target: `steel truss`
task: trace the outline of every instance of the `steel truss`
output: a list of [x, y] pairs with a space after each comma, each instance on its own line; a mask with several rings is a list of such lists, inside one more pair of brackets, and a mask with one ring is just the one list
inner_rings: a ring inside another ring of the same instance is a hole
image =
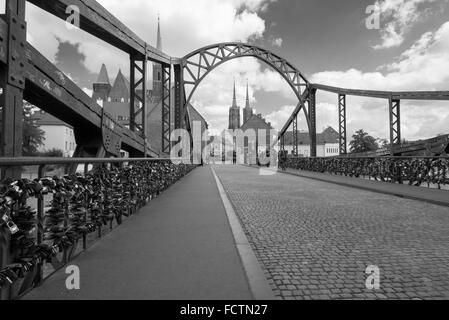
[[163, 153], [168, 154], [170, 153], [171, 149], [170, 135], [171, 135], [171, 66], [163, 67], [162, 78], [163, 93], [162, 102], [162, 149]]
[[400, 100], [391, 99], [389, 100], [390, 128], [390, 139], [391, 151], [391, 155], [394, 155], [394, 147], [401, 144], [401, 115]]
[[346, 95], [340, 94], [339, 93], [338, 99], [339, 121], [339, 137], [340, 155], [346, 155], [347, 153], [347, 130], [346, 109]]
[[309, 94], [308, 99], [309, 108], [310, 128], [311, 150], [311, 157], [316, 157], [317, 155], [317, 133], [316, 112], [316, 90], [312, 89]]
[[146, 139], [146, 88], [147, 63], [147, 59], [140, 60], [136, 60], [136, 57], [131, 57], [130, 66], [131, 67], [130, 74], [131, 78], [130, 97], [130, 124], [129, 126], [131, 131], [135, 132], [139, 135], [144, 139]]
[[[241, 43], [231, 43], [225, 43], [217, 44], [205, 47], [191, 53], [180, 60], [181, 77], [180, 75], [182, 89], [184, 90], [185, 104], [188, 104], [199, 85], [204, 78], [217, 67], [226, 62], [237, 58], [246, 57], [253, 57], [263, 61], [276, 70], [287, 82], [292, 89], [299, 100], [298, 107], [291, 119], [285, 127], [289, 128], [300, 111], [304, 112], [310, 130], [310, 123], [309, 112], [305, 105], [305, 100], [307, 97], [307, 90], [309, 83], [301, 71], [300, 71], [286, 60], [279, 56], [265, 49], [259, 47]], [[278, 136], [283, 136], [285, 132]], [[178, 90], [179, 95], [182, 92]]]
[[292, 122], [293, 130], [293, 155], [298, 156], [298, 119], [298, 114], [294, 119], [293, 124]]

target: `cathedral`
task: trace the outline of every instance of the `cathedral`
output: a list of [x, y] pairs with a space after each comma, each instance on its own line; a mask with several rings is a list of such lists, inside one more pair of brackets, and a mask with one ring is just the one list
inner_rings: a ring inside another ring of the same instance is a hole
[[229, 109], [229, 125], [228, 129], [233, 130], [242, 129], [240, 130], [245, 131], [251, 129], [255, 130], [257, 136], [258, 131], [263, 129], [267, 131], [267, 135], [269, 136], [269, 131], [273, 129], [271, 123], [267, 122], [262, 116], [262, 114], [255, 114], [253, 109], [250, 104], [249, 95], [249, 87], [247, 82], [246, 95], [246, 102], [245, 107], [243, 110], [243, 122], [241, 122], [241, 109], [237, 103], [235, 81], [234, 83], [233, 96], [233, 100], [232, 105]]
[[[254, 130], [256, 141], [250, 141], [245, 138], [243, 150], [236, 150], [239, 154], [244, 156], [245, 163], [248, 163], [249, 159], [249, 155], [253, 153], [253, 150], [257, 155], [270, 147], [274, 139], [271, 135], [273, 129], [272, 125], [263, 118], [262, 114], [255, 114], [253, 109], [250, 104], [249, 93], [249, 86], [247, 82], [246, 91], [246, 100], [245, 107], [243, 110], [243, 122], [241, 122], [241, 109], [237, 103], [235, 82], [234, 80], [233, 97], [232, 105], [229, 109], [229, 130], [240, 130], [244, 132], [248, 130]], [[265, 143], [259, 142], [259, 131], [264, 130], [266, 137]]]

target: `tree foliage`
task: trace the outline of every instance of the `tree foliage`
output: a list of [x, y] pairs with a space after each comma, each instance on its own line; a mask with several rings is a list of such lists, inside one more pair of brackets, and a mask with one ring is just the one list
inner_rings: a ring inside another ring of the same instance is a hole
[[351, 153], [362, 153], [366, 152], [375, 151], [379, 149], [379, 146], [376, 139], [375, 138], [371, 136], [362, 129], [361, 129], [354, 134], [352, 138], [353, 139], [350, 143], [350, 149]]
[[[44, 144], [45, 136], [44, 138], [45, 133], [39, 126], [36, 121], [33, 117], [33, 111], [35, 108], [34, 106], [24, 101], [23, 110], [23, 128], [22, 135], [23, 141], [22, 148], [22, 152], [24, 156], [34, 156], [38, 153], [38, 148]], [[3, 125], [3, 117], [2, 110], [0, 110], [0, 129]], [[0, 142], [2, 139], [1, 134], [3, 133], [0, 130]]]
[[40, 127], [37, 122], [33, 117], [33, 109], [36, 108], [28, 103], [24, 103], [23, 112], [24, 121], [23, 124], [23, 156], [35, 156], [38, 152], [38, 148], [44, 144], [45, 136], [44, 138], [45, 133]]

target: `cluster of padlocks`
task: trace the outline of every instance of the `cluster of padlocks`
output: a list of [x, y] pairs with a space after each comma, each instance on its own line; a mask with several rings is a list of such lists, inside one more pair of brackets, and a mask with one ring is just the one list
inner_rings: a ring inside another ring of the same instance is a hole
[[[78, 174], [59, 177], [37, 179], [33, 181], [24, 179], [16, 181], [4, 181], [0, 183], [0, 235], [4, 238], [6, 234], [10, 238], [9, 249], [12, 263], [0, 269], [0, 289], [11, 286], [15, 281], [24, 277], [46, 261], [50, 261], [60, 252], [65, 252], [80, 241], [86, 241], [86, 236], [98, 232], [101, 236], [101, 227], [111, 226], [114, 221], [120, 226], [124, 217], [129, 217], [155, 197], [192, 170], [194, 166], [180, 164], [175, 166], [171, 161], [135, 162], [128, 166], [112, 167], [99, 167], [84, 175]], [[43, 200], [50, 197], [49, 206], [43, 210], [33, 209], [30, 205], [30, 199]]]
[[383, 158], [291, 158], [287, 160], [287, 167], [298, 170], [302, 170], [361, 178], [373, 179], [377, 181], [400, 183], [404, 183], [417, 186], [435, 186], [441, 188], [449, 185], [449, 158], [388, 158]]

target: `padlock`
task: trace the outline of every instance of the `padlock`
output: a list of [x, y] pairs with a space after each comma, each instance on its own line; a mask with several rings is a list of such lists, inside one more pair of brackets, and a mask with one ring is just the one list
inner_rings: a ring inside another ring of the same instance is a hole
[[6, 224], [9, 229], [9, 230], [12, 235], [17, 234], [20, 230], [16, 224], [11, 220], [9, 220]]

